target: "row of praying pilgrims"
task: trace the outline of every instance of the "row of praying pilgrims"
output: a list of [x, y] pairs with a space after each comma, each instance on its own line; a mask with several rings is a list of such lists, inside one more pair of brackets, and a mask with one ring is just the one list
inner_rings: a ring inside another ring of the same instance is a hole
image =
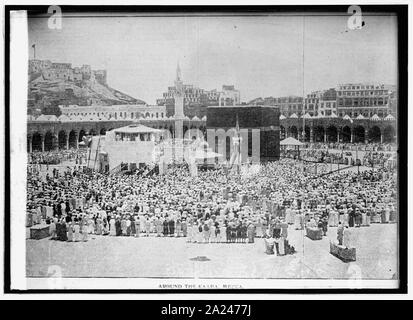
[[[185, 237], [192, 242], [249, 242], [255, 238], [270, 236], [275, 239], [273, 231], [279, 229], [277, 225], [288, 225], [287, 230], [304, 229], [309, 223], [334, 228], [341, 222], [347, 227], [367, 226], [372, 223], [386, 223], [397, 222], [396, 172], [384, 167], [359, 173], [350, 171], [337, 172], [316, 180], [302, 172], [302, 165], [290, 159], [283, 159], [277, 162], [259, 164], [259, 179], [255, 176], [243, 178], [236, 174], [225, 175], [223, 169], [200, 171], [197, 177], [193, 177], [185, 167], [166, 171], [165, 175], [131, 176], [117, 174], [107, 175], [94, 172], [62, 167], [59, 171], [45, 179], [42, 172], [28, 170], [27, 185], [27, 225], [54, 223], [57, 227], [56, 218], [60, 225], [55, 232], [62, 235], [62, 224], [67, 236], [72, 223], [72, 231], [77, 224], [83, 230], [86, 222], [91, 233], [97, 235], [118, 236]], [[60, 240], [66, 237], [57, 236]]]

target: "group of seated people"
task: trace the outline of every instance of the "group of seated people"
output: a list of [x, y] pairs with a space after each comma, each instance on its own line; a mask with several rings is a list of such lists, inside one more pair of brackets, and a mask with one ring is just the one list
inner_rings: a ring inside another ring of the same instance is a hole
[[78, 164], [86, 163], [85, 162], [87, 149], [77, 149], [71, 148], [67, 150], [54, 150], [42, 152], [38, 151], [34, 151], [27, 154], [28, 158], [28, 164], [49, 165], [53, 165], [61, 163], [63, 161], [74, 161]]

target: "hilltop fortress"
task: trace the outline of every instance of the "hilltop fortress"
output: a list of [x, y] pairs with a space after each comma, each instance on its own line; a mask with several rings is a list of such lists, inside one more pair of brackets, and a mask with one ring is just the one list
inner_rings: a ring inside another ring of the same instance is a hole
[[83, 65], [80, 67], [72, 67], [72, 63], [55, 63], [48, 60], [44, 60], [30, 59], [29, 62], [29, 70], [28, 68], [29, 75], [37, 75], [41, 74], [45, 80], [63, 80], [77, 82], [75, 81], [91, 80], [95, 80], [99, 83], [106, 86], [107, 84], [107, 70], [92, 70], [90, 65]]

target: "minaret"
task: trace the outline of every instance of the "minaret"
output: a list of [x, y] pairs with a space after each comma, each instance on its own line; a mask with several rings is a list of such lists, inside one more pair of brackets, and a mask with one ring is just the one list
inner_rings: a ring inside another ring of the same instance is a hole
[[174, 101], [175, 99], [174, 117], [177, 119], [183, 119], [184, 117], [184, 92], [183, 83], [181, 79], [181, 72], [180, 67], [178, 62], [177, 66], [176, 75], [175, 86], [175, 90]]

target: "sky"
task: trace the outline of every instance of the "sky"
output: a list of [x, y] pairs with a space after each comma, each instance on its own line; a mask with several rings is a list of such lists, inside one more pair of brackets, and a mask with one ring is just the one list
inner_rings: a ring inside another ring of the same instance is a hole
[[108, 83], [111, 87], [154, 105], [170, 85], [174, 85], [177, 63], [179, 62], [184, 83], [191, 84], [207, 90], [220, 89], [223, 84], [233, 84], [241, 92], [241, 101], [247, 101], [259, 97], [295, 95], [302, 96], [312, 91], [331, 88], [340, 83], [365, 82], [397, 84], [397, 18], [393, 16], [363, 16], [366, 25], [361, 29], [351, 30], [347, 28], [347, 21], [350, 15], [318, 16], [207, 16], [199, 17], [183, 16], [147, 17], [115, 16], [66, 16], [63, 12], [62, 29], [48, 29], [47, 18], [35, 17], [29, 18], [29, 57], [33, 58], [32, 44], [36, 44], [36, 58], [40, 59], [72, 63], [72, 67], [90, 63], [92, 69], [107, 69]]

